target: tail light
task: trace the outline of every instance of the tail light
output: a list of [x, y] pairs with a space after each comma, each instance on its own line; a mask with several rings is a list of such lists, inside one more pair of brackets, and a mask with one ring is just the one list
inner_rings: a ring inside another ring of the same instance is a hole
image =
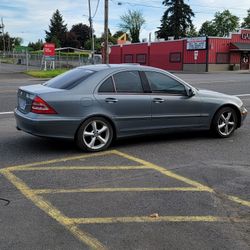
[[31, 111], [31, 112], [39, 114], [57, 114], [57, 112], [48, 104], [41, 98], [38, 96], [36, 96], [32, 102]]

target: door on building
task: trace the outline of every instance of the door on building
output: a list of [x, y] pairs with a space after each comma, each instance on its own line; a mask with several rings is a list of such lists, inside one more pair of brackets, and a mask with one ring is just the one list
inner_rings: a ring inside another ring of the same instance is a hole
[[242, 70], [248, 70], [249, 68], [249, 54], [243, 53], [242, 55], [241, 53], [241, 57], [240, 68]]

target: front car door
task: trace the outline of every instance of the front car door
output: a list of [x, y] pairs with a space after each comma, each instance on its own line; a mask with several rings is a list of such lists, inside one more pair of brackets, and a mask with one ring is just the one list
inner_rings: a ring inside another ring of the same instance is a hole
[[201, 110], [200, 99], [197, 94], [190, 97], [187, 94], [187, 86], [177, 80], [169, 75], [163, 73], [152, 71], [145, 71], [146, 78], [150, 86], [152, 92], [151, 97], [152, 121], [152, 125], [154, 129], [176, 128], [199, 127], [201, 126]]
[[144, 91], [140, 73], [138, 71], [130, 70], [119, 72], [107, 78], [100, 86], [95, 95], [100, 104], [100, 108], [114, 121], [118, 130], [118, 136], [133, 134], [140, 134], [147, 130], [150, 125], [151, 117], [151, 107], [150, 96], [146, 93]]

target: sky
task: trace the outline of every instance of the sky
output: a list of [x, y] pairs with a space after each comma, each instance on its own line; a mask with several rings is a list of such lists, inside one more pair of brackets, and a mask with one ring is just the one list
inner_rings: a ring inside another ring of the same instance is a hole
[[[73, 25], [81, 22], [89, 25], [88, 16], [88, 0], [4, 0], [0, 0], [0, 15], [3, 19], [5, 27], [5, 32], [8, 32], [11, 36], [23, 38], [23, 44], [26, 45], [30, 42], [35, 42], [39, 39], [45, 39], [45, 30], [48, 30], [48, 26], [53, 13], [58, 9], [62, 15], [69, 30]], [[109, 27], [112, 33], [119, 31], [120, 16], [124, 15], [129, 10], [140, 10], [145, 18], [146, 22], [141, 31], [140, 39], [148, 38], [150, 31], [152, 34], [152, 39], [154, 39], [154, 33], [160, 25], [160, 21], [166, 7], [162, 5], [162, 0], [109, 0]], [[207, 20], [212, 20], [216, 11], [221, 12], [226, 9], [230, 10], [232, 14], [237, 15], [241, 20], [247, 15], [247, 11], [250, 7], [250, 0], [186, 0], [185, 3], [189, 4], [195, 14], [193, 21], [194, 26], [199, 29], [202, 23]], [[104, 27], [104, 0], [91, 0], [92, 15], [94, 15], [93, 20], [95, 35], [99, 36], [103, 33]]]

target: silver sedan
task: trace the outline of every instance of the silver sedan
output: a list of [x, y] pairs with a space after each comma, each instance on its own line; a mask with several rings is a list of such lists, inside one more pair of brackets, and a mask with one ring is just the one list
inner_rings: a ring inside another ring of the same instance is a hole
[[120, 64], [118, 65], [95, 65], [79, 67], [65, 73], [42, 84], [20, 87], [17, 94], [18, 104], [15, 113], [17, 128], [31, 134], [44, 137], [65, 138], [73, 139], [80, 148], [91, 152], [100, 151], [108, 148], [112, 141], [117, 138], [146, 134], [163, 133], [170, 130], [189, 129], [204, 129], [211, 130], [216, 136], [224, 138], [229, 136], [242, 125], [247, 114], [247, 110], [239, 98], [212, 91], [197, 89], [182, 80], [167, 72], [159, 69], [136, 65]]

